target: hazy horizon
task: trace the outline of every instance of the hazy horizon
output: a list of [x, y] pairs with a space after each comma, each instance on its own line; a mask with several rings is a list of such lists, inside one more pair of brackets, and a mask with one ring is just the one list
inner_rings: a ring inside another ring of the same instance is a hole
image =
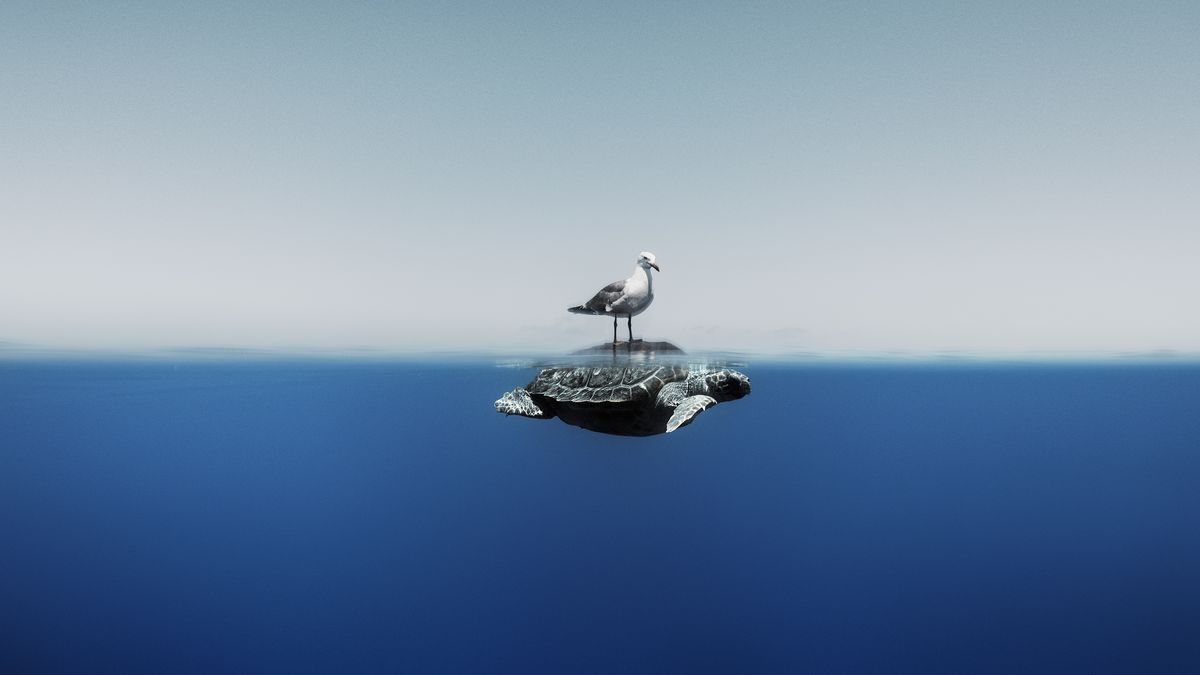
[[0, 110], [0, 341], [16, 346], [81, 349], [216, 347], [287, 349], [570, 349], [611, 338], [611, 319], [566, 314], [602, 286], [628, 275], [640, 250], [657, 253], [656, 301], [634, 324], [635, 337], [666, 339], [697, 350], [908, 352], [1200, 353], [1196, 252], [1200, 249], [1200, 41], [1200, 6], [1170, 3], [1141, 6], [964, 5], [923, 2], [902, 7], [774, 4], [526, 4], [511, 8], [452, 5], [221, 6], [6, 3], [0, 10], [0, 83], [7, 93]]

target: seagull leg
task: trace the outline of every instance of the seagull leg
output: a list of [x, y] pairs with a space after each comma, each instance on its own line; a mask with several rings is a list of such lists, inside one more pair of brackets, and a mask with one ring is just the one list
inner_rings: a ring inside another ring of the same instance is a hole
[[628, 329], [629, 341], [631, 343], [633, 342], [632, 331], [632, 315], [627, 316], [627, 325]]
[[618, 320], [616, 316], [614, 316], [614, 331], [613, 344], [615, 345], [617, 342], [617, 324]]

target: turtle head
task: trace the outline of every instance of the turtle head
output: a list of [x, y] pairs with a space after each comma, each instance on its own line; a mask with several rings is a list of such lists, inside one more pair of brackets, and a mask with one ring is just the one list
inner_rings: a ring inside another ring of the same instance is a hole
[[745, 375], [730, 368], [703, 374], [697, 383], [699, 391], [695, 392], [708, 395], [719, 401], [725, 401], [739, 399], [750, 393], [751, 389], [749, 378]]
[[656, 263], [656, 257], [653, 253], [647, 252], [641, 252], [638, 261], [638, 265], [646, 269], [651, 267], [657, 271], [661, 271], [659, 267]]

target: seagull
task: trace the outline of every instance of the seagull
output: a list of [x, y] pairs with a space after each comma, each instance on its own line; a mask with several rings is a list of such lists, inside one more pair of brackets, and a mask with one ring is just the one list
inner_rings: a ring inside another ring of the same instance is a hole
[[642, 252], [637, 260], [637, 265], [628, 279], [611, 283], [603, 288], [592, 298], [584, 304], [568, 308], [569, 313], [614, 316], [614, 331], [613, 344], [617, 344], [617, 322], [619, 317], [626, 317], [629, 334], [629, 341], [632, 342], [632, 317], [644, 311], [653, 301], [652, 277], [650, 273], [650, 268], [660, 272], [654, 253]]

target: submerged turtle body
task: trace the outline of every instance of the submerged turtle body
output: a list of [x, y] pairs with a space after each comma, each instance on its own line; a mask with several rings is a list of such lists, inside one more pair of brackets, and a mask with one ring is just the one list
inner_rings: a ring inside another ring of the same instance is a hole
[[554, 367], [542, 369], [529, 385], [506, 394], [494, 404], [498, 412], [545, 419], [557, 416], [566, 423], [599, 432], [624, 435], [650, 435], [673, 431], [691, 422], [695, 415], [720, 401], [740, 398], [750, 392], [749, 380], [743, 374], [730, 370], [690, 369], [681, 365], [629, 365], [624, 366], [574, 367]]

